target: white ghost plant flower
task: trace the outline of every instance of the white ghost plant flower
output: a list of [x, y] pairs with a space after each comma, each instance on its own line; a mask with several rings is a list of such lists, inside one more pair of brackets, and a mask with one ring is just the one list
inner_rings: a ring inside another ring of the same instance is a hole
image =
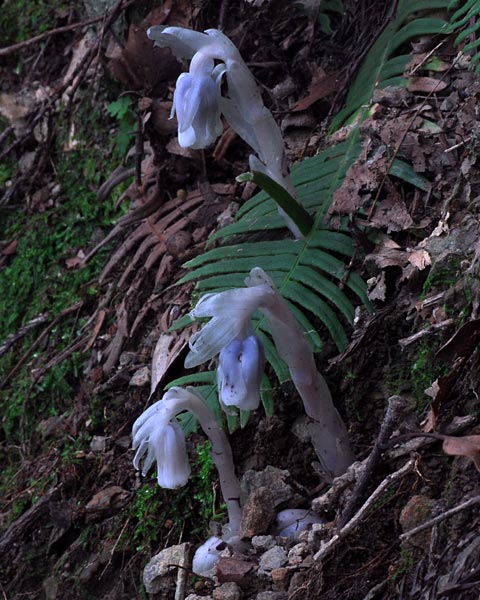
[[[297, 321], [271, 279], [261, 268], [255, 267], [246, 280], [247, 288], [238, 288], [202, 297], [196, 307], [190, 314], [193, 318], [211, 317], [210, 321], [190, 339], [190, 351], [185, 361], [186, 368], [196, 366], [212, 358], [238, 339], [244, 341], [251, 332], [251, 318], [258, 309], [266, 318], [278, 353], [288, 366], [292, 380], [301, 396], [307, 414], [312, 420], [309, 429], [311, 440], [324, 471], [330, 479], [344, 473], [353, 460], [346, 428], [335, 406], [327, 383], [316, 367], [312, 351]], [[219, 377], [221, 393], [223, 391], [226, 363], [230, 372], [234, 373], [230, 360], [222, 360]], [[241, 383], [237, 369], [236, 381]]]
[[185, 448], [185, 440], [183, 432], [175, 419], [177, 415], [185, 411], [191, 412], [197, 419], [200, 425], [212, 444], [212, 458], [218, 470], [220, 486], [227, 508], [229, 522], [228, 529], [231, 536], [237, 535], [241, 519], [240, 484], [235, 474], [231, 448], [225, 433], [219, 426], [212, 411], [195, 392], [193, 388], [186, 389], [173, 387], [164, 394], [163, 398], [152, 405], [133, 424], [133, 449], [137, 450], [133, 463], [137, 470], [143, 457], [143, 474], [147, 472], [155, 460], [157, 460], [159, 486], [169, 488], [175, 488], [185, 484], [190, 474], [190, 469]]
[[166, 423], [161, 414], [157, 412], [150, 417], [137, 432], [134, 444], [134, 449], [138, 447], [133, 463], [137, 469], [144, 456], [142, 472], [145, 476], [156, 459], [157, 464], [158, 482], [162, 488], [173, 489], [184, 486], [187, 482], [191, 472], [186, 450], [185, 437], [181, 428], [177, 422], [171, 420]]
[[[174, 105], [179, 121], [179, 143], [194, 148], [205, 148], [221, 133], [218, 109], [222, 113], [234, 131], [251, 146], [259, 157], [250, 156], [250, 167], [267, 175], [288, 191], [291, 197], [296, 199], [296, 192], [290, 178], [281, 132], [270, 111], [265, 107], [258, 87], [252, 74], [243, 60], [236, 46], [220, 30], [210, 29], [203, 33], [178, 27], [153, 26], [147, 30], [147, 35], [157, 46], [170, 48], [177, 57], [191, 60], [189, 74], [181, 74], [177, 82]], [[302, 237], [298, 228], [284, 212], [280, 210], [294, 236]], [[221, 95], [220, 80], [225, 73], [228, 89], [225, 95]], [[220, 63], [214, 68], [213, 61]]]
[[274, 293], [269, 286], [258, 286], [249, 288], [240, 288], [229, 290], [216, 294], [207, 294], [202, 297], [195, 308], [189, 313], [192, 318], [212, 317], [210, 321], [191, 337], [189, 342], [190, 352], [185, 359], [185, 367], [190, 368], [200, 365], [219, 354], [222, 349], [235, 339], [245, 339], [251, 332], [251, 316], [260, 306], [266, 302], [266, 297]]
[[220, 403], [226, 412], [233, 406], [246, 411], [256, 410], [260, 403], [260, 386], [265, 364], [265, 358], [262, 343], [256, 335], [252, 334], [243, 339], [234, 339], [221, 350], [219, 356], [219, 363], [217, 371], [217, 383]]
[[283, 537], [287, 537], [297, 539], [300, 533], [306, 530], [314, 524], [323, 524], [327, 522], [326, 519], [317, 515], [308, 509], [285, 509], [277, 513], [273, 530], [273, 534]]
[[178, 122], [178, 139], [180, 147], [189, 147], [195, 149], [205, 148], [213, 144], [223, 131], [223, 127], [220, 115], [220, 93], [221, 79], [225, 69], [221, 64], [215, 67], [213, 60], [201, 54], [196, 54], [191, 61], [189, 73], [184, 73], [179, 76], [174, 95], [172, 110], [172, 117], [176, 114]]
[[218, 548], [224, 546], [224, 541], [220, 538], [216, 536], [212, 536], [205, 542], [197, 548], [192, 561], [192, 570], [194, 573], [203, 577], [213, 577], [216, 564], [219, 559], [219, 552]]

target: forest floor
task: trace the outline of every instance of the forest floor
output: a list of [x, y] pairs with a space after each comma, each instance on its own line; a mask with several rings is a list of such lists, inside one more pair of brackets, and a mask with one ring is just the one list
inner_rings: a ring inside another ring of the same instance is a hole
[[[265, 102], [281, 126], [292, 165], [348, 137], [349, 126], [328, 134], [329, 121], [341, 108], [352, 80], [389, 13], [390, 2], [345, 3], [345, 14], [329, 13], [331, 32], [317, 9], [287, 2], [167, 2], [155, 9], [150, 2], [89, 3], [59, 8], [48, 2], [4, 5], [1, 29], [4, 46], [21, 45], [2, 54], [0, 181], [0, 399], [2, 423], [0, 434], [0, 588], [4, 599], [83, 599], [182, 598], [282, 600], [478, 599], [480, 590], [480, 485], [479, 363], [480, 319], [480, 179], [477, 160], [480, 147], [480, 80], [448, 38], [423, 39], [405, 47], [412, 57], [409, 69], [422, 73], [411, 86], [376, 90], [369, 115], [360, 125], [362, 150], [334, 195], [329, 214], [332, 223], [347, 214], [356, 252], [348, 268], [367, 281], [373, 312], [358, 306], [348, 345], [340, 354], [320, 322], [317, 326], [325, 347], [316, 357], [350, 433], [357, 462], [330, 486], [316, 467], [315, 452], [302, 438], [302, 406], [291, 383], [273, 386], [273, 416], [260, 409], [230, 435], [238, 475], [243, 478], [253, 541], [242, 555], [225, 550], [215, 578], [200, 578], [188, 569], [150, 563], [150, 574], [143, 572], [152, 557], [174, 546], [162, 559], [176, 564], [209, 536], [212, 526], [225, 518], [216, 475], [203, 434], [189, 436], [192, 476], [186, 487], [173, 491], [159, 489], [153, 472], [144, 478], [132, 468], [131, 426], [150, 401], [150, 393], [187, 374], [183, 365], [192, 329], [169, 329], [199, 298], [193, 283], [175, 285], [186, 272], [185, 262], [203, 252], [209, 235], [234, 219], [237, 209], [256, 192], [252, 183], [238, 184], [234, 178], [248, 169], [248, 149], [228, 127], [214, 148], [203, 152], [179, 148], [170, 111], [174, 81], [183, 68], [167, 50], [154, 49], [144, 33], [149, 25], [165, 23], [199, 29], [219, 27], [236, 43], [262, 88]], [[294, 540], [273, 536], [269, 508], [261, 501], [266, 487], [276, 508], [310, 508], [326, 520]], [[392, 151], [411, 166], [420, 179], [386, 175]], [[270, 239], [273, 232], [256, 232], [256, 240]], [[407, 532], [435, 518], [418, 534]]]

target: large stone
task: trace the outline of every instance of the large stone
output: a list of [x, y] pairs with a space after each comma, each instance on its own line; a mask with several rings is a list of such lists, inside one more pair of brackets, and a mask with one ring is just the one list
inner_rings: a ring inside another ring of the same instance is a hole
[[249, 538], [267, 533], [276, 516], [276, 513], [273, 495], [269, 489], [265, 487], [261, 487], [252, 491], [246, 500], [243, 507], [242, 516], [240, 527], [240, 536], [243, 538]]
[[265, 535], [261, 536], [254, 536], [251, 541], [252, 545], [254, 549], [260, 552], [266, 551], [276, 545], [276, 539], [271, 535]]
[[273, 497], [273, 502], [275, 507], [290, 500], [294, 497], [294, 489], [286, 482], [290, 475], [288, 470], [282, 470], [268, 465], [264, 471], [258, 471], [250, 470], [245, 473], [242, 479], [242, 492], [248, 497], [253, 490], [263, 487], [269, 489]]
[[175, 585], [177, 566], [184, 567], [189, 567], [190, 543], [183, 543], [165, 549], [151, 559], [144, 569], [143, 574], [143, 581], [147, 592], [152, 594], [161, 593], [165, 594]]
[[228, 582], [221, 585], [213, 590], [213, 600], [241, 600], [242, 593], [240, 587], [236, 583], [232, 582]]
[[261, 556], [258, 571], [259, 575], [270, 575], [273, 569], [278, 569], [284, 566], [287, 560], [287, 555], [285, 550], [279, 546], [275, 546], [268, 550]]
[[272, 591], [265, 591], [258, 593], [256, 597], [256, 600], [287, 600], [288, 596], [286, 592]]
[[[404, 532], [410, 531], [431, 518], [435, 507], [435, 501], [427, 497], [420, 495], [414, 495], [409, 500], [400, 513], [399, 521]], [[428, 550], [430, 544], [432, 529], [427, 529], [409, 538], [407, 543]]]

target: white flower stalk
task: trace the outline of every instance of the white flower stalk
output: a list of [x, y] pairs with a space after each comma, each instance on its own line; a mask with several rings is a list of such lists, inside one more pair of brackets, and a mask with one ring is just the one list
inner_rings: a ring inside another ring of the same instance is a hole
[[[235, 474], [231, 447], [225, 434], [216, 422], [214, 414], [192, 388], [185, 390], [174, 386], [165, 393], [162, 399], [151, 406], [136, 420], [133, 426], [133, 450], [138, 448], [134, 460], [134, 465], [138, 470], [140, 462], [144, 456], [143, 472], [146, 473], [156, 458], [159, 473], [158, 480], [162, 488], [164, 482], [175, 483], [174, 487], [185, 484], [189, 474], [185, 477], [187, 470], [185, 465], [186, 453], [182, 454], [176, 435], [175, 418], [180, 412], [189, 411], [197, 418], [200, 425], [212, 444], [212, 458], [218, 470], [221, 490], [227, 507], [229, 521], [228, 528], [232, 536], [238, 532], [241, 518], [240, 491], [240, 484]], [[167, 445], [169, 451], [164, 451]]]
[[229, 407], [234, 407], [247, 411], [256, 410], [260, 403], [260, 386], [265, 364], [263, 347], [259, 339], [253, 334], [243, 339], [234, 339], [220, 351], [217, 373], [217, 384], [220, 402], [225, 411], [229, 413]]
[[326, 381], [317, 370], [312, 352], [298, 323], [271, 280], [261, 268], [255, 267], [246, 280], [246, 287], [204, 296], [190, 314], [193, 318], [204, 317], [211, 317], [210, 321], [190, 339], [190, 352], [185, 361], [187, 367], [195, 366], [209, 360], [236, 339], [245, 337], [245, 332], [251, 328], [250, 320], [255, 310], [259, 309], [267, 318], [275, 345], [280, 356], [287, 363], [292, 379], [303, 401], [306, 413], [312, 420], [310, 427], [311, 439], [322, 467], [329, 477], [337, 476], [345, 472], [353, 459], [345, 426], [333, 403], [332, 397]]
[[[216, 86], [225, 72], [228, 88], [227, 96], [221, 96], [218, 91], [218, 100], [221, 111], [234, 131], [251, 146], [260, 159], [250, 156], [250, 167], [267, 175], [288, 191], [291, 196], [296, 200], [296, 192], [290, 178], [281, 132], [272, 115], [264, 104], [259, 90], [251, 73], [234, 44], [220, 30], [210, 29], [202, 33], [178, 27], [169, 27], [155, 26], [147, 30], [148, 37], [154, 41], [157, 46], [170, 48], [177, 57], [185, 59], [192, 59], [188, 81], [189, 88], [196, 92], [185, 96], [183, 89], [186, 83], [185, 74], [181, 75], [176, 84], [182, 88], [180, 95], [183, 101], [183, 109], [189, 114], [194, 113], [201, 104], [205, 110], [209, 104], [198, 96], [210, 94], [211, 87], [205, 83], [209, 78]], [[210, 118], [204, 110], [200, 122], [210, 124], [209, 132], [220, 134], [222, 130], [213, 124], [218, 121], [216, 103], [212, 102]], [[301, 237], [300, 231], [283, 210], [278, 208], [295, 237]], [[206, 147], [199, 145], [202, 136], [190, 136], [195, 142], [194, 148]], [[182, 132], [182, 142], [186, 143], [190, 138]], [[182, 129], [188, 120], [179, 125], [179, 140]], [[214, 61], [220, 61], [220, 65], [211, 70]], [[186, 102], [191, 102], [194, 108], [187, 107]], [[202, 71], [197, 69], [197, 63], [202, 65]], [[205, 136], [209, 140], [211, 144], [211, 136]], [[200, 85], [200, 75], [203, 79]]]

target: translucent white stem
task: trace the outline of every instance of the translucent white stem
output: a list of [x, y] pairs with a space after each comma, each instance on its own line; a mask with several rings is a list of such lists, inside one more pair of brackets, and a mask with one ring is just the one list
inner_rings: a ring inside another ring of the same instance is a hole
[[241, 519], [240, 484], [236, 476], [230, 444], [223, 430], [218, 426], [214, 414], [201, 398], [191, 391], [192, 388], [185, 390], [183, 388], [173, 387], [165, 394], [164, 399], [160, 401], [167, 420], [171, 420], [184, 411], [190, 411], [197, 419], [201, 427], [209, 439], [212, 445], [211, 455], [218, 471], [221, 491], [228, 510], [229, 528], [232, 534], [238, 533]]
[[301, 397], [307, 414], [313, 421], [310, 427], [311, 440], [323, 469], [330, 478], [343, 474], [354, 459], [350, 447], [347, 430], [334, 404], [327, 383], [316, 367], [312, 351], [298, 323], [271, 280], [261, 268], [253, 268], [246, 282], [248, 286], [268, 285], [275, 292], [266, 294], [260, 309], [268, 320], [277, 351], [288, 367], [293, 381]]

